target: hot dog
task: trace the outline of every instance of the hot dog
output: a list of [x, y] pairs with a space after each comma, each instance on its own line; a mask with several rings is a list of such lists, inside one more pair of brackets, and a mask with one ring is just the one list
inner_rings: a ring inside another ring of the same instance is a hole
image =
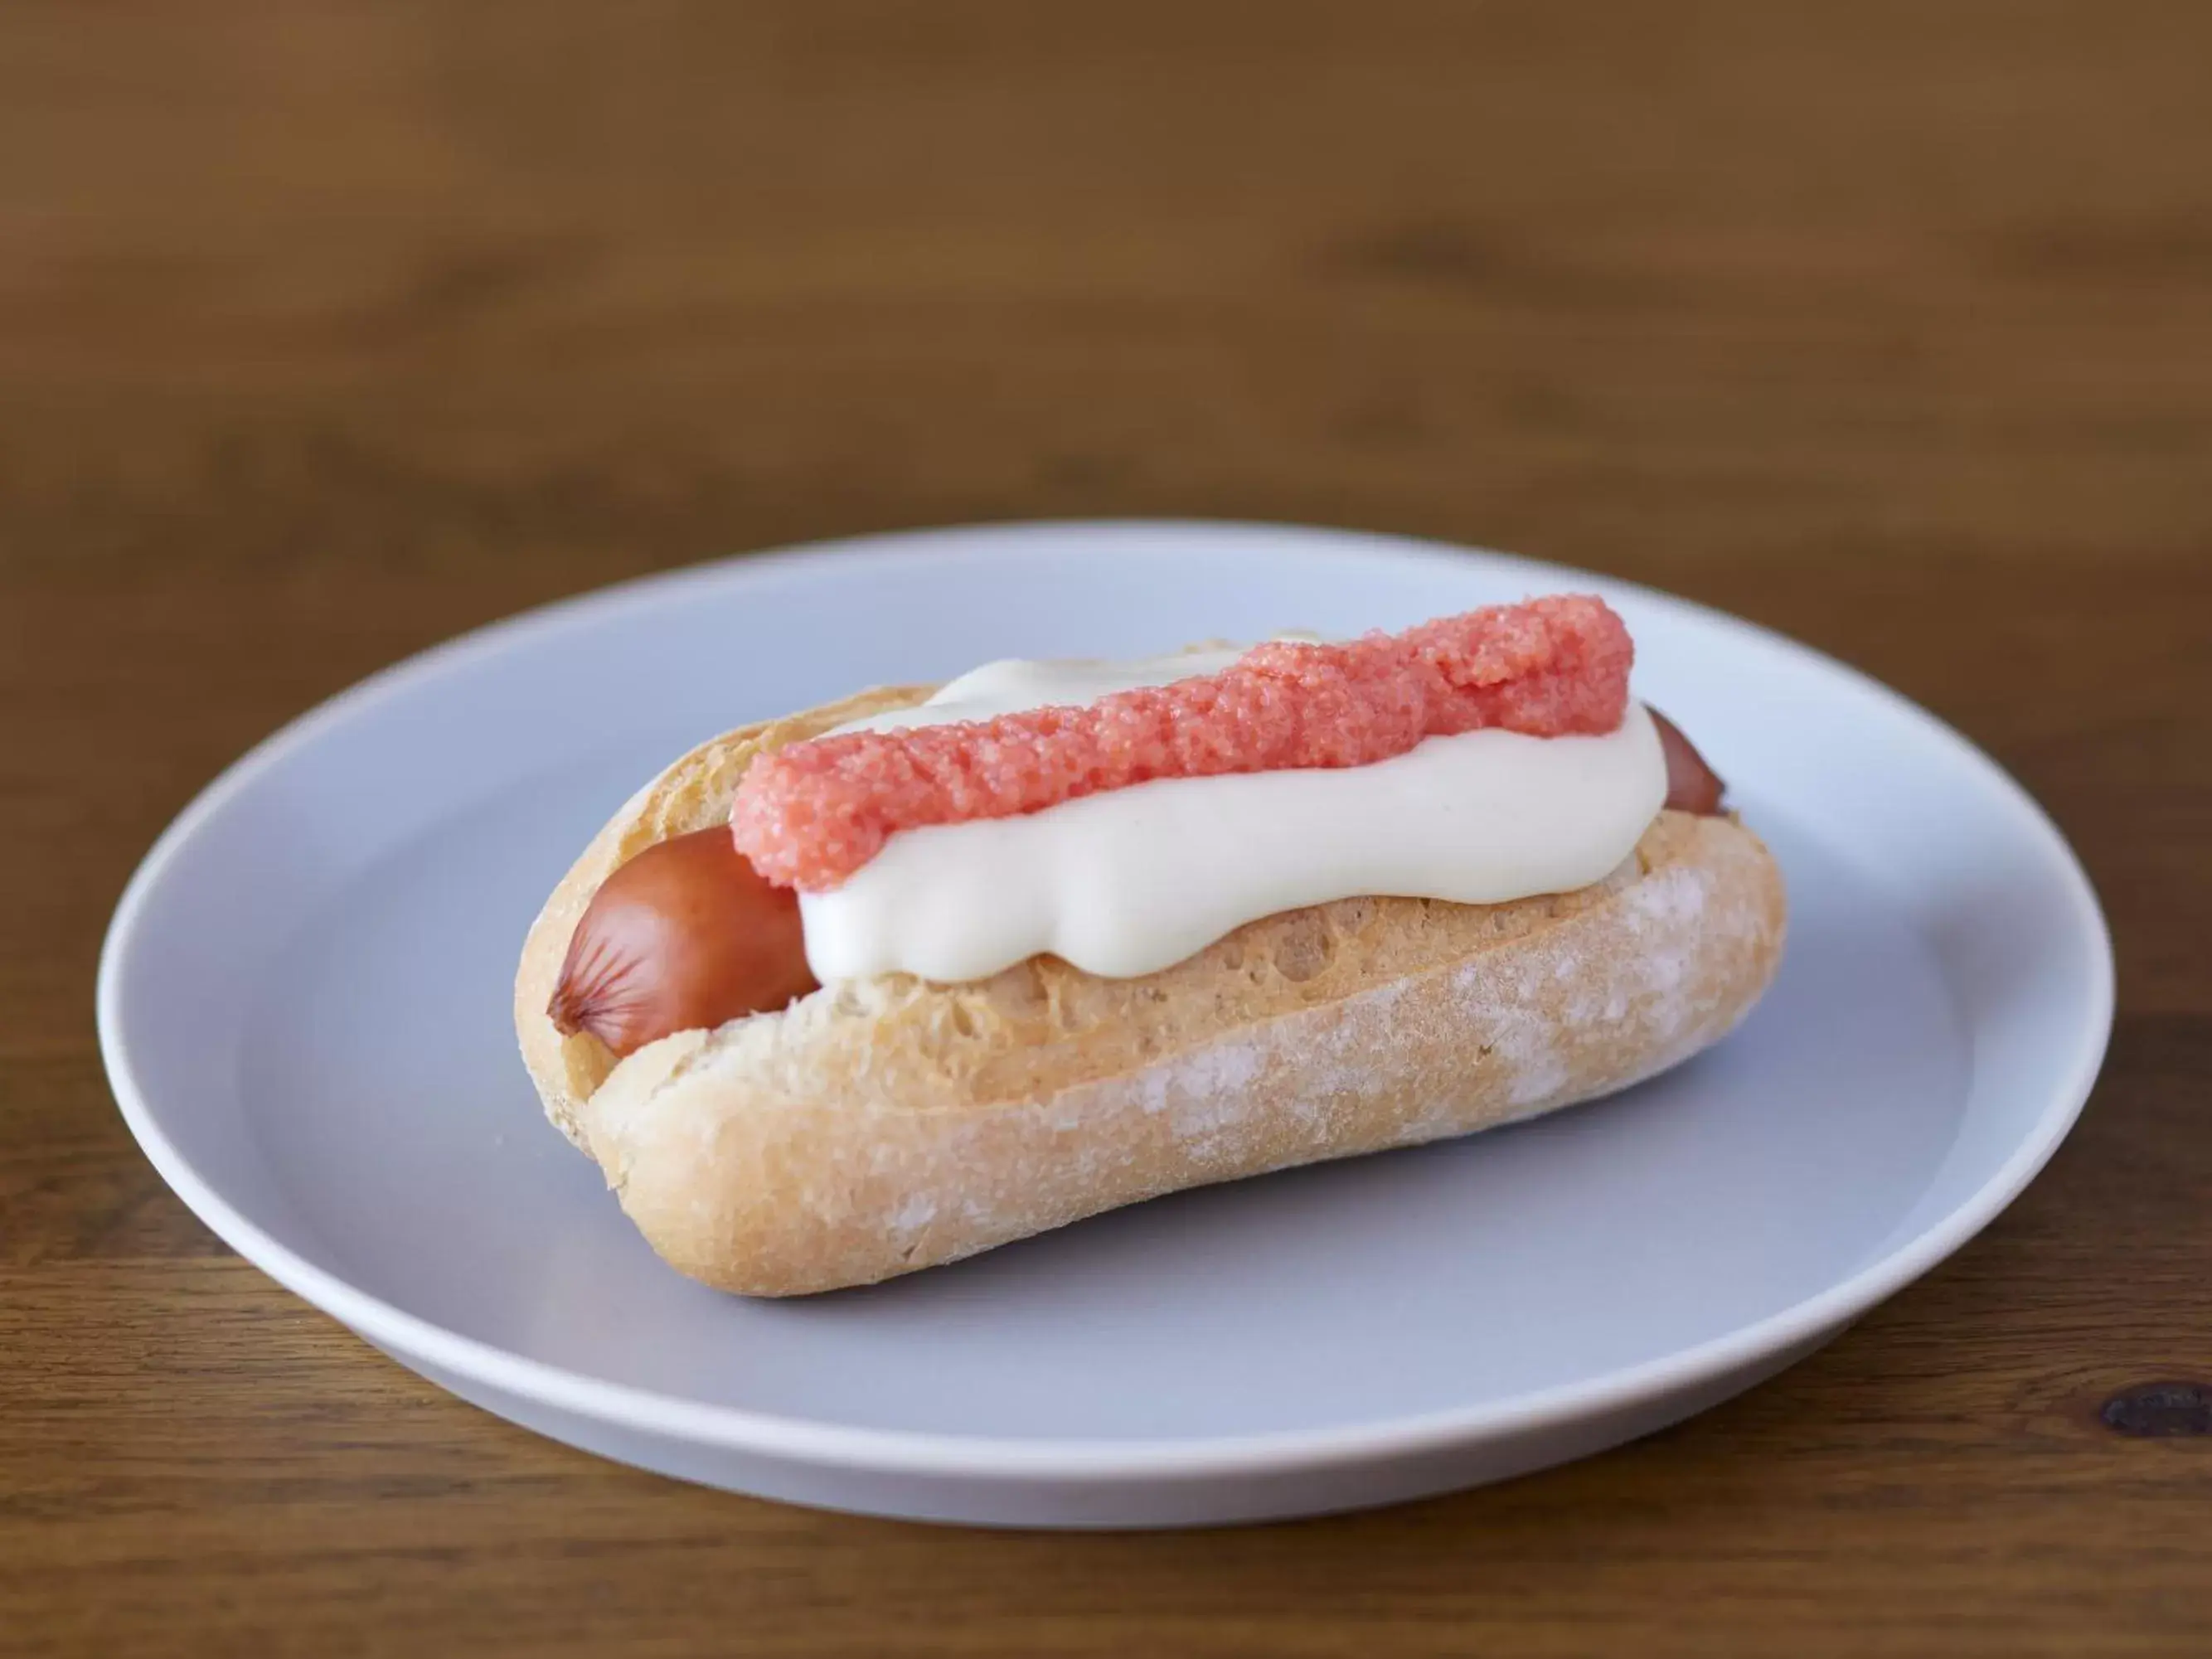
[[795, 894], [764, 881], [721, 826], [682, 834], [648, 848], [619, 869], [596, 891], [570, 943], [547, 1013], [563, 1034], [590, 1033], [619, 1057], [682, 1029], [715, 1027], [747, 1015], [778, 1010], [817, 987], [806, 962]]
[[890, 688], [705, 744], [641, 791], [577, 861], [532, 927], [517, 979], [516, 1020], [525, 1058], [552, 1120], [596, 1159], [653, 1246], [682, 1272], [738, 1293], [783, 1296], [863, 1283], [946, 1261], [1163, 1191], [1481, 1128], [1615, 1090], [1718, 1039], [1756, 1002], [1779, 961], [1786, 909], [1778, 872], [1686, 738], [1627, 696], [1627, 634], [1595, 601], [1553, 600], [1340, 646], [1291, 644], [1127, 665], [994, 665], [943, 688]]
[[1722, 811], [1726, 786], [1682, 732], [1656, 709], [1650, 711], [1664, 750], [1668, 779], [1667, 809], [1701, 816], [1715, 816]]

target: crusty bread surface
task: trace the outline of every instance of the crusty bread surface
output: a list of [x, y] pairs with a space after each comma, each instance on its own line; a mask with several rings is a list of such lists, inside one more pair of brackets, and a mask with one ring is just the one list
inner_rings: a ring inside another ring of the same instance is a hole
[[976, 983], [937, 987], [900, 975], [827, 987], [775, 1013], [670, 1036], [619, 1061], [591, 1036], [562, 1037], [545, 1013], [572, 932], [599, 884], [644, 847], [725, 818], [737, 781], [755, 756], [869, 712], [921, 702], [928, 687], [867, 691], [841, 703], [726, 734], [687, 754], [630, 799], [562, 878], [529, 934], [517, 978], [515, 1016], [523, 1054], [550, 1119], [598, 1162], [628, 1214], [665, 1260], [703, 1283], [742, 1294], [780, 1297], [868, 1283], [961, 1257], [1179, 1188], [1476, 1131], [1612, 1092], [1680, 1061], [1733, 1029], [1773, 978], [1784, 945], [1786, 906], [1780, 873], [1759, 839], [1735, 819], [1663, 811], [1607, 880], [1572, 892], [1491, 906], [1355, 897], [1249, 923], [1170, 969], [1134, 980], [1104, 980], [1041, 957]]

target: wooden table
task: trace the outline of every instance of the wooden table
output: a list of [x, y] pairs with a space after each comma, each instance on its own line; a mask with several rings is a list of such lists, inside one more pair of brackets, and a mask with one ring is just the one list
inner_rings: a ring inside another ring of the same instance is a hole
[[[736, 1651], [783, 1655], [2203, 1653], [2212, 1650], [2212, 1433], [2123, 1434], [2100, 1413], [2138, 1385], [2212, 1374], [2212, 10], [2176, 3], [1629, 7], [902, 4], [85, 6], [63, 0], [0, 13], [0, 1650], [11, 1653]], [[1885, 678], [1984, 742], [2052, 809], [2098, 879], [2119, 941], [2122, 1014], [2097, 1098], [2045, 1176], [1984, 1238], [1816, 1358], [1731, 1406], [1628, 1449], [1502, 1487], [1348, 1519], [1183, 1536], [1002, 1536], [835, 1517], [679, 1486], [532, 1438], [407, 1375], [230, 1255], [161, 1186], [115, 1115], [94, 1049], [90, 991], [100, 929], [133, 861], [190, 793], [254, 739], [366, 672], [468, 625], [641, 570], [820, 534], [974, 519], [1091, 514], [1254, 516], [1395, 529], [1507, 546], [1659, 584], [1777, 625]], [[2206, 1427], [2179, 1408], [2134, 1426]]]

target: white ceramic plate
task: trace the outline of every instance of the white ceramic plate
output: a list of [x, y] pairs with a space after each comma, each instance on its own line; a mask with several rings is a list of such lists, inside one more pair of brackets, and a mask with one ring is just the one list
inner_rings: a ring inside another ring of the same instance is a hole
[[[1502, 1477], [1613, 1445], [1721, 1401], [1797, 1358], [1972, 1237], [2034, 1176], [2078, 1114], [2104, 1053], [2112, 999], [2109, 939], [2089, 884], [2054, 827], [1996, 766], [1932, 717], [1847, 668], [1742, 622], [1580, 572], [1376, 537], [1269, 526], [1124, 523], [994, 526], [897, 536], [685, 571], [591, 596], [487, 629], [384, 672], [289, 726], [225, 774], [164, 834], [124, 895], [100, 964], [99, 1026], [114, 1091], [147, 1155], [195, 1212], [248, 1260], [410, 1367], [491, 1411], [583, 1448], [684, 1478], [823, 1506], [1012, 1525], [1159, 1525], [1260, 1518], [1372, 1504]], [[1168, 1198], [883, 1287], [781, 1304], [721, 1297], [664, 1268], [629, 1225], [592, 1166], [543, 1121], [510, 1030], [510, 977], [526, 924], [575, 853], [640, 782], [696, 740], [870, 683], [941, 677], [999, 654], [1145, 654], [1201, 636], [1389, 625], [1563, 586], [1602, 591], [1626, 616], [1640, 647], [1636, 687], [1692, 732], [1784, 865], [1794, 907], [1787, 963], [1768, 998], [1730, 1040], [1678, 1071], [1616, 1098], [1475, 1138]]]

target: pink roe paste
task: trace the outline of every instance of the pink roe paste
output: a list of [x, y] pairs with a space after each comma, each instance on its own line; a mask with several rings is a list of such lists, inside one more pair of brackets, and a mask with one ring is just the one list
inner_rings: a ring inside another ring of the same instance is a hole
[[975, 722], [835, 735], [793, 744], [754, 762], [735, 794], [731, 819], [738, 847], [770, 883], [817, 892], [839, 885], [902, 830], [1027, 814], [1085, 795], [1161, 779], [1370, 764], [1406, 752], [1425, 738], [1494, 727], [1540, 737], [1610, 732], [1624, 717], [1634, 648], [1622, 620], [1599, 599], [1570, 594], [1483, 609], [1344, 643], [1267, 642], [1217, 674], [1111, 694], [1085, 706], [1037, 708]]

